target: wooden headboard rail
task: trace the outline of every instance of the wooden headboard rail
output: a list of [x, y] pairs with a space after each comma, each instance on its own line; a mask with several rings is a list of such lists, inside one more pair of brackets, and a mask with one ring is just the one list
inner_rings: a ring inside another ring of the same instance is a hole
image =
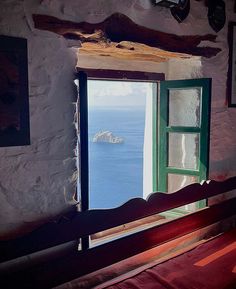
[[64, 243], [75, 240], [111, 228], [137, 220], [143, 218], [169, 210], [203, 199], [206, 199], [236, 189], [236, 177], [232, 177], [222, 182], [212, 181], [205, 182], [202, 184], [192, 184], [172, 194], [159, 193], [159, 192], [151, 194], [148, 198], [147, 201], [141, 198], [132, 199], [120, 207], [112, 209], [91, 210], [83, 212], [76, 212], [70, 219], [62, 217], [57, 221], [50, 222], [44, 225], [32, 232], [20, 238], [6, 241], [0, 241], [0, 261], [5, 261], [58, 245]]
[[[69, 251], [65, 254], [56, 254], [52, 257], [47, 258], [47, 254], [42, 255], [37, 259], [34, 255], [28, 255], [23, 263], [17, 262], [18, 258], [15, 263], [3, 262], [0, 266], [0, 288], [15, 288], [19, 285], [23, 288], [50, 288], [105, 267], [144, 251], [205, 227], [229, 217], [235, 215], [236, 201], [235, 197], [202, 209], [190, 214], [174, 220], [148, 228], [95, 247], [86, 250], [78, 251], [75, 246], [72, 251]], [[93, 210], [85, 212], [79, 212], [75, 214], [74, 218], [57, 223], [50, 223], [23, 237], [15, 240], [0, 242], [0, 255], [4, 261], [34, 252], [43, 248], [48, 248], [53, 245], [75, 240], [82, 236], [86, 236], [99, 231], [106, 229], [160, 212], [202, 199], [204, 199], [236, 189], [236, 176], [225, 181], [221, 182], [212, 181], [208, 183], [191, 185], [175, 193], [169, 195], [160, 193], [155, 193], [150, 196], [147, 201], [140, 199], [131, 200], [119, 208], [106, 210]]]

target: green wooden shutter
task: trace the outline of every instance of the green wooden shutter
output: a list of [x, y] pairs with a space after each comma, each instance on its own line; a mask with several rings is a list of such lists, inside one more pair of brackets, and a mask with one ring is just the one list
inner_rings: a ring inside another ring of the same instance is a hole
[[168, 192], [175, 182], [177, 190], [181, 187], [178, 183], [181, 179], [185, 180], [186, 185], [193, 182], [199, 182], [202, 180], [207, 179], [208, 169], [209, 141], [210, 106], [211, 84], [211, 79], [191, 79], [187, 80], [167, 81], [160, 82], [160, 94], [159, 105], [154, 122], [154, 141], [158, 144], [154, 146], [153, 187], [154, 191]]

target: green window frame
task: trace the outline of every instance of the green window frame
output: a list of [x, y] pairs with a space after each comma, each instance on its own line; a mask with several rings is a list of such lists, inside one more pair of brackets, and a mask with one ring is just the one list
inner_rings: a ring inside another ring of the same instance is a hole
[[[154, 98], [153, 107], [153, 183], [153, 191], [168, 192], [168, 186], [167, 182], [168, 174], [191, 176], [196, 177], [197, 182], [207, 179], [208, 175], [209, 149], [209, 139], [210, 115], [211, 79], [207, 78], [200, 79], [177, 80], [163, 81], [159, 82], [159, 102]], [[169, 108], [170, 90], [178, 90], [197, 89], [201, 92], [200, 103], [200, 117], [199, 124], [195, 126], [179, 126], [169, 125]], [[181, 134], [198, 134], [199, 138], [199, 153], [197, 161], [197, 167], [194, 169], [190, 169], [171, 166], [168, 166], [168, 135], [172, 133]], [[204, 201], [198, 202], [198, 207], [202, 207], [207, 203]]]

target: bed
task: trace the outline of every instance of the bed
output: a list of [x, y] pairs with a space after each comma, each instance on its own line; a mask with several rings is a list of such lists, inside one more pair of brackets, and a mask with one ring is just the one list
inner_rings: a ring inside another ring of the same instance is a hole
[[167, 260], [154, 262], [125, 274], [123, 275], [96, 287], [102, 289], [122, 289], [133, 288], [140, 289], [144, 288], [153, 289], [172, 289], [176, 288], [187, 289], [203, 288], [212, 289], [218, 289], [227, 288], [236, 289], [236, 230], [234, 230], [221, 234], [206, 241], [193, 248], [184, 250], [184, 252], [179, 253], [176, 255], [169, 256]]
[[[156, 193], [151, 194], [147, 201], [139, 198], [133, 199], [118, 208], [103, 210], [90, 210], [83, 212], [75, 211], [50, 222], [20, 238], [0, 242], [0, 288], [64, 288], [82, 288], [82, 282], [87, 275], [87, 280], [93, 278], [90, 276], [105, 276], [108, 269], [122, 273], [117, 268], [129, 267], [127, 272], [109, 281], [104, 278], [100, 278], [100, 284], [90, 283], [90, 287], [115, 289], [134, 288], [162, 288], [201, 289], [199, 288], [218, 289], [224, 288], [231, 289], [236, 289], [236, 233], [235, 228], [236, 198], [233, 192], [236, 188], [236, 176], [221, 182], [209, 181], [199, 184], [192, 184], [172, 194]], [[207, 207], [173, 220], [164, 220], [160, 218], [163, 212], [203, 199], [209, 199]], [[91, 246], [91, 238], [99, 232], [124, 227], [125, 224], [137, 224], [122, 234], [115, 233], [112, 238], [105, 238]], [[142, 256], [154, 250], [155, 259], [137, 268], [127, 266], [128, 260]], [[144, 220], [141, 227], [137, 225], [140, 220]], [[201, 232], [205, 232], [202, 238]]]

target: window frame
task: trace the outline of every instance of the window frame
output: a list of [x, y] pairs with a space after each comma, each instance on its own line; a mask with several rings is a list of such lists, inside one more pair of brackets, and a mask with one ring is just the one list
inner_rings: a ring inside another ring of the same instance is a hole
[[[154, 112], [153, 113], [153, 146], [154, 150], [153, 155], [153, 191], [167, 192], [167, 177], [168, 173], [188, 175], [197, 177], [199, 182], [208, 178], [209, 161], [210, 127], [210, 114], [211, 92], [211, 78], [200, 78], [198, 79], [174, 80], [168, 80], [160, 83], [159, 100], [159, 108], [157, 102], [153, 108]], [[169, 89], [184, 89], [186, 88], [202, 88], [201, 103], [201, 118], [199, 127], [181, 126], [168, 126], [168, 112]], [[198, 167], [196, 170], [192, 169], [183, 169], [172, 167], [168, 167], [167, 160], [168, 162], [167, 136], [169, 132], [182, 133], [199, 133], [200, 138]], [[205, 200], [198, 202], [197, 207], [201, 208], [206, 205], [206, 201]]]
[[[160, 73], [148, 72], [121, 70], [99, 69], [95, 69], [76, 67], [76, 78], [79, 82], [79, 99], [78, 108], [79, 114], [78, 119], [80, 135], [80, 149], [81, 153], [80, 157], [80, 174], [81, 196], [81, 210], [89, 210], [89, 165], [88, 142], [88, 106], [87, 83], [88, 80], [109, 80], [126, 81], [149, 82], [155, 82], [157, 85], [157, 91], [158, 89], [158, 83], [165, 80], [165, 73]], [[82, 166], [84, 170], [81, 170]], [[156, 93], [158, 94], [158, 90]]]
[[[135, 71], [126, 71], [103, 69], [90, 69], [77, 67], [75, 78], [79, 81], [77, 108], [78, 113], [79, 135], [79, 149], [80, 153], [79, 162], [80, 186], [81, 210], [84, 211], [89, 210], [89, 163], [88, 140], [88, 106], [87, 83], [88, 80], [108, 80], [148, 82], [155, 82], [157, 89], [153, 95], [153, 118], [152, 122], [153, 138], [152, 142], [153, 148], [153, 167], [152, 171], [153, 175], [153, 191], [161, 191], [157, 186], [157, 180], [160, 168], [159, 169], [158, 161], [160, 158], [160, 148], [159, 144], [160, 134], [160, 109], [161, 105], [158, 105], [163, 98], [161, 86], [163, 87], [163, 83], [168, 84], [176, 85], [177, 82], [182, 83], [190, 80], [165, 81], [165, 73], [155, 73]], [[82, 238], [81, 244], [82, 250], [89, 248], [89, 238]], [[207, 162], [209, 157], [209, 133], [205, 142], [208, 150], [206, 158]], [[207, 113], [209, 121], [204, 131], [207, 129], [209, 132], [210, 114], [210, 105], [209, 105]], [[210, 88], [210, 78], [206, 84], [208, 86], [209, 94], [208, 103], [210, 104], [210, 98], [211, 93]], [[200, 82], [206, 79], [194, 79], [195, 85]], [[201, 206], [206, 205], [204, 201], [199, 205]], [[175, 213], [179, 216], [178, 212]], [[207, 170], [205, 175], [207, 174]]]
[[[81, 211], [85, 211], [89, 210], [89, 159], [88, 136], [88, 106], [87, 83], [88, 80], [113, 80], [122, 81], [153, 82], [157, 83], [157, 90], [158, 88], [158, 82], [165, 80], [165, 74], [163, 73], [146, 72], [138, 71], [119, 70], [103, 69], [96, 69], [77, 67], [75, 77], [79, 84], [77, 105], [78, 117], [77, 121], [79, 129], [79, 146], [78, 144], [79, 152], [79, 168], [80, 190], [80, 196], [77, 195], [77, 199], [82, 203], [80, 205]], [[89, 242], [89, 238], [86, 237], [81, 239], [81, 246], [82, 250], [86, 250], [90, 247]], [[158, 94], [158, 90], [156, 93]]]

